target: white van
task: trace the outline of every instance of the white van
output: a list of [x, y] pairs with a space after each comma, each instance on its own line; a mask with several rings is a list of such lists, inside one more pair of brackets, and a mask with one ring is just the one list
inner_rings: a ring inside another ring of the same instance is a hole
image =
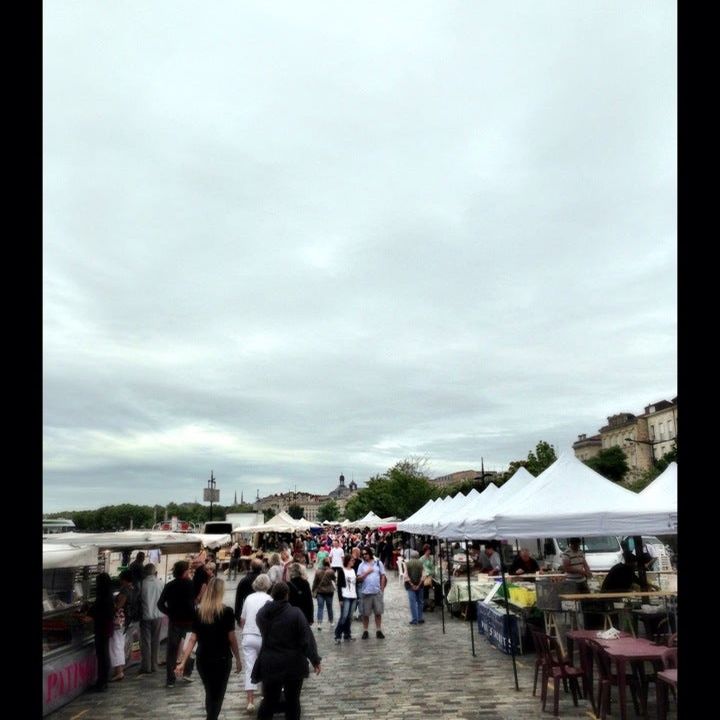
[[[622, 549], [618, 538], [614, 536], [585, 537], [581, 545], [581, 549], [591, 570], [595, 572], [602, 572], [607, 571], [622, 560]], [[543, 559], [545, 567], [549, 567], [553, 570], [559, 570], [562, 566], [561, 554], [568, 548], [567, 538], [541, 538], [526, 544], [532, 555]], [[537, 541], [537, 548], [532, 544]]]

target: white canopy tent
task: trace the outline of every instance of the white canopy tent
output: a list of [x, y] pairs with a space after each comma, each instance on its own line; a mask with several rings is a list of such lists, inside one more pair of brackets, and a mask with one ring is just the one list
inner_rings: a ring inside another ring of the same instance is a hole
[[201, 536], [197, 534], [146, 530], [127, 530], [129, 531], [94, 533], [84, 533], [76, 532], [43, 535], [43, 543], [62, 544], [66, 543], [80, 546], [95, 545], [101, 549], [118, 550], [129, 548], [138, 549], [160, 548], [163, 552], [184, 553], [198, 551], [202, 544]]
[[650, 508], [639, 495], [610, 481], [584, 464], [570, 452], [564, 452], [553, 464], [517, 493], [511, 496], [498, 507], [491, 522], [487, 523], [481, 536], [504, 538], [572, 536], [584, 537], [625, 534], [630, 535], [677, 532], [669, 527], [669, 512]]
[[672, 512], [677, 512], [677, 463], [671, 462], [663, 473], [662, 473], [651, 483], [640, 492], [640, 497], [644, 499], [650, 507], [662, 508]]
[[372, 511], [369, 511], [364, 517], [354, 521], [350, 521], [348, 527], [361, 529], [366, 527], [373, 529], [393, 521], [393, 520], [386, 518], [382, 518]]
[[518, 496], [522, 490], [537, 479], [522, 466], [485, 502], [472, 508], [474, 512], [468, 513], [467, 517], [460, 522], [459, 526], [447, 529], [455, 533], [458, 538], [469, 539], [487, 537], [494, 537], [494, 526], [489, 524], [498, 508], [511, 506], [514, 501], [508, 500]]
[[298, 526], [298, 521], [293, 518], [285, 511], [281, 511], [263, 524], [246, 527], [242, 529], [247, 532], [271, 532], [290, 533], [300, 529]]
[[438, 503], [443, 501], [439, 497], [438, 499], [428, 500], [423, 506], [410, 516], [404, 520], [398, 523], [397, 530], [407, 532], [414, 533], [416, 524], [422, 522], [423, 518], [432, 513], [432, 508]]
[[75, 545], [63, 543], [49, 543], [43, 542], [43, 570], [80, 567], [97, 565], [99, 549], [97, 545]]
[[436, 535], [438, 526], [447, 517], [449, 517], [466, 503], [473, 500], [480, 495], [473, 487], [467, 495], [458, 492], [454, 497], [447, 497], [432, 507], [432, 513], [427, 516], [420, 522], [416, 524], [414, 532], [417, 534]]
[[[464, 521], [483, 512], [483, 508], [492, 506], [492, 500], [500, 491], [498, 487], [491, 483], [480, 493], [473, 489], [468, 495], [464, 503], [452, 510], [438, 521], [434, 523], [435, 527], [433, 534], [445, 538], [453, 540], [467, 539], [461, 526]], [[475, 495], [471, 494], [474, 490]]]
[[298, 529], [305, 530], [313, 528], [320, 528], [323, 526], [317, 523], [313, 523], [303, 517], [296, 521]]

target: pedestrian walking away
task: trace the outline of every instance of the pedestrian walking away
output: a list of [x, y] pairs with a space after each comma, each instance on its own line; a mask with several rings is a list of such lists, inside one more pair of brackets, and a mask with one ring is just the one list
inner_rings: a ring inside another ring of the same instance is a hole
[[265, 605], [258, 611], [256, 620], [262, 635], [262, 646], [252, 673], [252, 682], [263, 682], [263, 698], [258, 713], [259, 720], [271, 720], [279, 707], [281, 695], [284, 691], [286, 720], [298, 720], [300, 716], [300, 697], [304, 678], [308, 677], [308, 659], [318, 675], [321, 671], [321, 658], [318, 653], [315, 638], [301, 610], [289, 604], [288, 599], [289, 591], [286, 582], [280, 581], [274, 584], [270, 593], [273, 601]]
[[232, 656], [236, 661], [235, 672], [240, 673], [242, 666], [235, 631], [235, 622], [233, 609], [223, 604], [225, 581], [217, 577], [211, 577], [206, 588], [192, 624], [192, 630], [182, 656], [175, 669], [176, 677], [182, 677], [187, 662], [197, 643], [197, 666], [205, 691], [206, 720], [218, 720], [224, 699], [232, 664]]

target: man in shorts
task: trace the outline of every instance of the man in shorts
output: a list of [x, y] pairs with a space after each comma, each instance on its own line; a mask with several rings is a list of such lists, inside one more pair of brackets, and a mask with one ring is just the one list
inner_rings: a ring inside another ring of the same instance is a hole
[[357, 580], [362, 581], [361, 588], [361, 609], [363, 628], [362, 639], [369, 639], [368, 631], [370, 614], [374, 614], [376, 631], [376, 638], [381, 639], [385, 637], [381, 629], [382, 615], [384, 611], [384, 590], [387, 583], [387, 578], [383, 564], [374, 558], [374, 554], [370, 546], [362, 549], [362, 561], [357, 571]]

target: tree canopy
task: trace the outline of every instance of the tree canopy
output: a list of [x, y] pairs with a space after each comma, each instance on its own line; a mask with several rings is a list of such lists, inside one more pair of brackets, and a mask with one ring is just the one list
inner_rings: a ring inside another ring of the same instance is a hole
[[[174, 516], [182, 520], [191, 522], [198, 526], [210, 519], [210, 507], [196, 503], [178, 503], [171, 502], [166, 506], [154, 505], [156, 506], [125, 504], [100, 507], [94, 510], [68, 511], [44, 514], [45, 518], [64, 517], [73, 520], [79, 532], [101, 532], [133, 529], [151, 529], [155, 523]], [[251, 505], [240, 505], [224, 506], [213, 504], [213, 520], [223, 520], [228, 512], [254, 512]]]
[[369, 480], [366, 486], [347, 502], [345, 513], [350, 520], [359, 519], [371, 511], [382, 517], [393, 516], [404, 519], [414, 513], [430, 499], [437, 497], [439, 491], [431, 482], [425, 470], [426, 459], [409, 458], [401, 461], [381, 475], [376, 475]]
[[601, 449], [597, 455], [584, 461], [586, 465], [600, 474], [604, 477], [616, 483], [621, 483], [627, 474], [629, 467], [625, 453], [621, 447], [617, 446]]
[[536, 446], [535, 452], [529, 451], [525, 467], [530, 473], [536, 477], [556, 461], [557, 457], [554, 447], [545, 441], [539, 441]]
[[539, 441], [536, 446], [535, 450], [528, 453], [527, 459], [523, 460], [516, 460], [509, 463], [509, 467], [506, 473], [498, 480], [496, 484], [501, 485], [511, 477], [521, 467], [523, 467], [534, 476], [536, 477], [556, 461], [557, 457], [554, 446], [544, 441]]
[[287, 512], [294, 519], [301, 519], [304, 514], [304, 508], [295, 503], [289, 505]]
[[340, 516], [340, 510], [335, 500], [331, 499], [319, 507], [317, 513], [317, 518], [319, 522], [323, 522], [326, 520], [331, 521], [338, 520]]

